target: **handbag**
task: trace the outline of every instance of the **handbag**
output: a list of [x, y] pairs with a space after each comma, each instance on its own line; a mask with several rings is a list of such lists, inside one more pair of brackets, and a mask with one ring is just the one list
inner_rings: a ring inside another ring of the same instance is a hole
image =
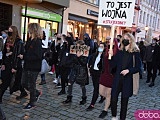
[[76, 72], [76, 76], [75, 80], [77, 84], [81, 85], [85, 85], [85, 84], [87, 80], [87, 74], [86, 67], [85, 66], [77, 65], [76, 69], [77, 67]]
[[[136, 72], [138, 73], [133, 74], [133, 95], [137, 95], [138, 94], [139, 86], [139, 72]], [[135, 67], [135, 55], [133, 55], [133, 67]]]
[[50, 68], [46, 60], [44, 58], [42, 61], [41, 71], [40, 74], [44, 74], [48, 72], [49, 72]]

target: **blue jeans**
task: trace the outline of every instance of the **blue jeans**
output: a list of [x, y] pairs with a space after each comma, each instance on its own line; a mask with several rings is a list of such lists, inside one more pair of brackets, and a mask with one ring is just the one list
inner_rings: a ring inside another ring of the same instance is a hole
[[38, 96], [40, 92], [36, 89], [36, 83], [37, 77], [39, 73], [40, 72], [28, 71], [24, 70], [22, 76], [22, 86], [30, 92], [30, 99], [29, 103], [32, 105], [35, 105], [36, 100], [36, 96]]

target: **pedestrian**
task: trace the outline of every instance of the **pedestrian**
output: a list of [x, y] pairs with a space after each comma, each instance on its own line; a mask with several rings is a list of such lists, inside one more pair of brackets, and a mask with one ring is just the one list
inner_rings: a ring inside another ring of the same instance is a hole
[[[146, 73], [146, 69], [147, 65], [146, 67], [146, 62], [144, 62], [144, 58], [146, 50], [146, 46], [144, 45], [144, 41], [140, 41], [139, 46], [141, 59], [143, 64], [143, 69], [144, 73]], [[140, 78], [142, 79], [142, 71], [140, 74]]]
[[103, 56], [104, 58], [106, 44], [104, 43], [100, 43], [98, 47], [98, 51], [92, 55], [89, 61], [89, 65], [88, 66], [90, 70], [91, 77], [92, 77], [93, 86], [94, 90], [93, 88], [93, 93], [91, 102], [89, 106], [86, 110], [89, 111], [93, 109], [96, 102], [98, 98], [99, 94], [99, 82], [100, 76], [104, 68], [103, 65], [104, 67], [104, 60]]
[[39, 24], [35, 23], [30, 23], [28, 26], [29, 39], [27, 41], [25, 47], [25, 51], [24, 55], [20, 55], [18, 56], [22, 59], [24, 59], [24, 69], [22, 79], [22, 84], [30, 93], [30, 98], [29, 103], [23, 108], [26, 110], [34, 109], [33, 108], [37, 105], [35, 104], [41, 95], [42, 93], [36, 89], [36, 80], [38, 75], [41, 70], [42, 58], [42, 49], [41, 32], [41, 28]]
[[[43, 41], [44, 41], [46, 40], [46, 36], [45, 31], [42, 31], [42, 37], [41, 35], [42, 43], [42, 59], [45, 59], [45, 55], [47, 51], [47, 48], [44, 46]], [[46, 84], [45, 75], [45, 73], [41, 74], [41, 82], [38, 84], [41, 85]]]
[[[105, 97], [105, 104], [104, 108], [99, 116], [99, 118], [104, 118], [108, 113], [108, 108], [110, 107], [111, 95], [112, 84], [113, 82], [115, 68], [114, 70], [113, 68], [111, 72], [110, 64], [108, 58], [109, 54], [108, 56], [108, 52], [110, 48], [110, 40], [112, 39], [106, 39], [107, 47], [106, 46], [106, 51], [104, 55], [104, 59], [103, 57], [104, 61], [103, 72], [100, 77], [99, 88], [99, 94], [104, 97]], [[118, 49], [118, 44], [116, 39], [114, 39], [113, 52], [114, 57], [118, 51], [119, 47]]]
[[28, 95], [24, 88], [23, 86], [22, 88], [21, 81], [23, 68], [22, 67], [22, 58], [21, 60], [18, 56], [21, 54], [22, 56], [24, 53], [24, 46], [23, 42], [20, 38], [19, 33], [18, 35], [18, 30], [16, 26], [10, 26], [8, 30], [8, 36], [9, 36], [7, 40], [10, 39], [13, 41], [14, 41], [14, 43], [12, 55], [12, 73], [13, 73], [15, 77], [15, 81], [14, 81], [13, 85], [10, 90], [10, 94], [13, 94], [11, 93], [18, 91], [16, 90], [20, 90], [21, 94], [15, 98], [18, 100], [19, 100], [27, 96]]
[[[75, 82], [80, 85], [80, 86], [82, 90], [82, 99], [79, 104], [82, 105], [84, 105], [86, 102], [87, 97], [86, 94], [86, 88], [85, 86], [89, 84], [88, 72], [87, 65], [87, 61], [88, 59], [85, 55], [84, 57], [82, 52], [78, 50], [75, 56], [74, 54], [72, 60], [72, 66], [71, 71], [69, 77], [68, 88], [68, 92], [67, 99], [64, 101], [62, 102], [65, 104], [72, 102], [72, 94], [73, 86], [74, 82]], [[80, 40], [76, 42], [76, 45], [80, 47], [83, 45], [84, 45], [84, 41]]]
[[12, 75], [13, 77], [12, 73], [11, 69], [12, 71], [12, 57], [13, 47], [13, 43], [7, 42], [4, 47], [3, 54], [3, 58], [1, 70], [1, 74], [2, 84], [0, 86], [0, 104], [2, 104], [2, 98], [5, 92], [10, 85], [10, 84], [12, 80]]
[[[113, 56], [113, 50], [109, 50], [109, 54], [111, 54], [112, 58], [110, 62], [111, 64], [111, 70], [114, 69], [115, 69], [111, 93], [111, 104], [112, 120], [118, 120], [117, 117], [117, 105], [119, 93], [121, 92], [121, 105], [120, 116], [120, 120], [126, 120], [128, 102], [130, 97], [133, 95], [133, 74], [140, 72], [141, 68], [141, 61], [140, 56], [139, 49], [135, 42], [134, 36], [132, 34], [128, 33], [127, 33], [123, 35], [121, 43], [120, 52], [119, 50], [115, 56]], [[133, 58], [135, 62], [135, 65], [133, 65]]]
[[61, 86], [62, 88], [61, 91], [57, 94], [60, 95], [67, 93], [65, 91], [65, 87], [68, 83], [68, 78], [70, 71], [72, 62], [71, 58], [70, 49], [70, 45], [74, 44], [73, 43], [72, 40], [68, 37], [67, 36], [64, 40], [62, 47], [62, 49], [60, 51], [59, 60], [60, 58], [59, 63], [60, 70], [61, 80]]
[[158, 44], [157, 46], [156, 39], [153, 39], [152, 42], [152, 44], [146, 47], [146, 52], [144, 58], [144, 60], [147, 64], [147, 78], [146, 83], [150, 83], [149, 86], [150, 87], [154, 86], [155, 81], [157, 74], [157, 70], [160, 58], [159, 56], [160, 52], [160, 48]]

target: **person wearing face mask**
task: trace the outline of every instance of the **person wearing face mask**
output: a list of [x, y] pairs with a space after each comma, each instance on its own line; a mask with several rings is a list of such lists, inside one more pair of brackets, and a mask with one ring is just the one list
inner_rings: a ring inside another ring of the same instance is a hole
[[1, 32], [3, 39], [3, 40], [4, 45], [8, 36], [6, 32], [4, 31]]
[[[94, 42], [89, 36], [86, 32], [84, 35], [84, 39], [85, 45], [89, 46], [90, 48], [89, 55], [93, 54], [94, 53], [94, 49], [95, 47]], [[90, 56], [89, 57], [90, 59]]]
[[[23, 69], [22, 64], [22, 60], [18, 57], [21, 53], [22, 56], [24, 53], [24, 46], [23, 42], [20, 37], [18, 33], [18, 30], [16, 26], [13, 26], [11, 25], [8, 30], [8, 36], [6, 42], [7, 43], [13, 44], [12, 59], [12, 70], [11, 68], [12, 73], [15, 77], [15, 80], [12, 87], [10, 89], [10, 94], [12, 94], [12, 93], [17, 91], [20, 90], [20, 92], [21, 92], [19, 96], [16, 97], [17, 100], [19, 100], [27, 96], [28, 95], [24, 88], [24, 86], [23, 88], [21, 84], [22, 72]], [[5, 54], [5, 51], [4, 52]]]
[[[106, 51], [103, 58], [105, 60], [103, 60], [104, 62], [103, 71], [100, 76], [99, 85], [99, 94], [105, 98], [105, 104], [104, 108], [99, 116], [99, 118], [103, 118], [107, 116], [109, 107], [110, 107], [111, 95], [112, 84], [113, 82], [114, 70], [111, 71], [110, 64], [108, 58], [109, 55], [108, 52], [110, 48], [110, 39], [112, 38], [108, 37], [106, 39], [107, 46], [105, 50]], [[114, 39], [113, 48], [113, 53], [115, 56], [118, 50], [118, 44], [116, 40], [117, 39]]]
[[110, 70], [115, 69], [112, 87], [111, 94], [111, 106], [112, 120], [118, 120], [117, 115], [117, 105], [119, 93], [121, 92], [121, 105], [120, 116], [120, 120], [126, 120], [128, 102], [130, 97], [133, 95], [133, 74], [137, 73], [141, 71], [141, 61], [140, 56], [139, 49], [135, 42], [134, 36], [130, 33], [125, 33], [122, 38], [121, 45], [120, 49], [114, 57], [113, 54], [113, 50], [109, 50], [109, 55], [110, 53], [112, 57], [110, 61], [110, 66], [111, 64]]
[[71, 56], [69, 52], [71, 51], [69, 51], [70, 49], [70, 45], [71, 45], [73, 44], [68, 37], [66, 37], [64, 42], [63, 43], [62, 49], [60, 50], [59, 59], [60, 74], [61, 78], [61, 87], [62, 87], [61, 91], [57, 94], [60, 95], [67, 93], [65, 91], [65, 87], [67, 83], [68, 85], [68, 74], [69, 76], [72, 61], [71, 60]]
[[92, 77], [93, 86], [94, 90], [93, 91], [92, 100], [89, 106], [86, 110], [89, 111], [93, 109], [96, 102], [98, 98], [99, 94], [99, 80], [101, 73], [103, 70], [103, 66], [104, 64], [103, 59], [105, 47], [106, 46], [105, 43], [101, 43], [100, 45], [99, 43], [98, 50], [98, 51], [92, 55], [89, 61], [89, 66], [88, 64], [90, 71], [90, 73]]
[[146, 51], [144, 56], [144, 60], [147, 64], [147, 78], [146, 83], [150, 83], [149, 86], [150, 87], [154, 86], [154, 84], [157, 74], [157, 68], [160, 60], [159, 56], [160, 52], [160, 47], [157, 45], [156, 40], [157, 39], [153, 39], [152, 42], [152, 44], [146, 47]]

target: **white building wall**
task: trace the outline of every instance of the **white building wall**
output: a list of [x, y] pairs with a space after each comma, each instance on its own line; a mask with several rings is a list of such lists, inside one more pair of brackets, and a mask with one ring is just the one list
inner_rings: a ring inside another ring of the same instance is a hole
[[[151, 38], [153, 38], [157, 37], [157, 39], [160, 34], [160, 23], [157, 22], [160, 22], [160, 20], [157, 19], [160, 19], [160, 12], [157, 8], [156, 10], [157, 3], [159, 7], [160, 3], [160, 0], [158, 3], [158, 0], [157, 1], [154, 5], [156, 6], [151, 6], [152, 2], [151, 4], [151, 1], [154, 2], [157, 0], [141, 0], [140, 5], [141, 10], [139, 12], [138, 24], [138, 28], [140, 28], [141, 32], [139, 33], [137, 33], [136, 37], [137, 41], [138, 41], [145, 38], [146, 36], [144, 35], [147, 35], [145, 29], [146, 26], [148, 26], [148, 27], [151, 31], [152, 35]], [[140, 13], [142, 10], [142, 18], [140, 22]], [[149, 14], [149, 16], [147, 19], [147, 14]], [[148, 24], [146, 23], [147, 21], [148, 19]], [[145, 13], [145, 18], [144, 15], [144, 11]], [[151, 21], [151, 17], [152, 15], [152, 19]]]

